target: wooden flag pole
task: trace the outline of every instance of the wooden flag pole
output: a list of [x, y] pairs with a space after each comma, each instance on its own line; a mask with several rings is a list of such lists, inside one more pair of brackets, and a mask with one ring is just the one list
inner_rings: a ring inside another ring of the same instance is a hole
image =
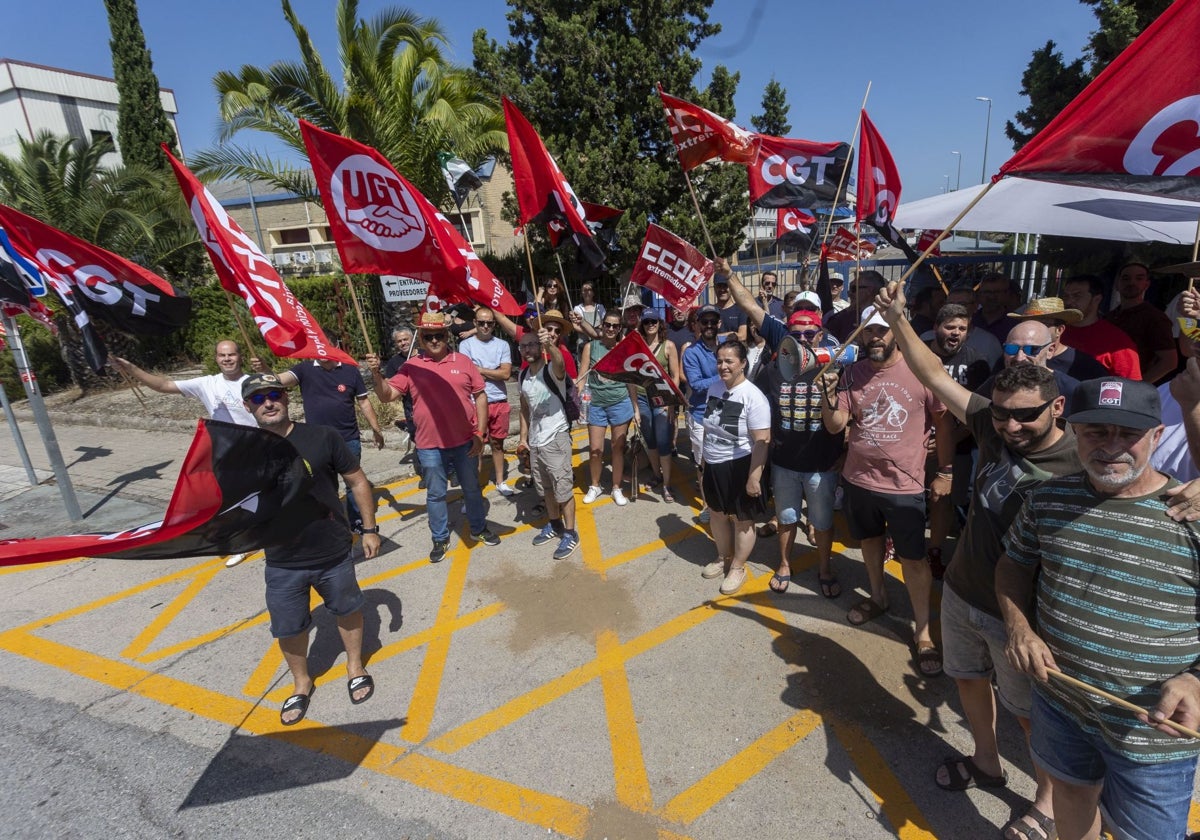
[[[995, 182], [990, 180], [984, 188], [958, 215], [950, 224], [946, 226], [909, 267], [901, 277], [896, 281], [902, 287], [922, 263], [949, 233], [990, 190]], [[866, 323], [861, 321], [855, 329], [841, 345], [845, 346], [851, 344], [861, 333]], [[817, 378], [821, 378], [825, 373], [837, 363], [836, 356], [832, 360], [822, 367]]]
[[236, 325], [240, 335], [244, 342], [247, 356], [251, 357], [256, 355], [255, 349], [246, 329], [241, 320], [238, 313], [233, 294], [225, 289], [228, 303]]
[[[836, 203], [837, 197], [841, 195], [848, 175], [848, 166], [843, 168], [829, 216], [824, 234], [821, 240], [822, 247], [828, 241], [837, 207]], [[857, 120], [850, 145], [852, 153], [855, 146], [861, 127], [862, 113], [867, 103], [872, 83], [869, 80]]]
[[705, 237], [706, 242], [715, 261], [718, 256], [710, 236], [703, 213], [702, 214], [696, 193], [688, 172], [684, 171], [684, 176]]
[[149, 411], [148, 406], [138, 386], [138, 383], [123, 370], [119, 368], [116, 368], [124, 380], [128, 385], [130, 390], [138, 400], [144, 411]]
[[537, 283], [532, 258], [532, 252], [529, 240], [529, 235], [527, 225], [522, 227], [522, 238], [524, 241], [530, 275], [531, 284], [530, 289], [533, 296], [530, 302], [534, 305], [539, 332], [542, 327], [541, 312], [541, 308], [536, 299], [536, 293]]
[[[1148, 714], [1148, 710], [1123, 699], [1056, 670], [1048, 669], [1048, 675], [1072, 686], [1102, 698], [1113, 704], [1130, 711], [1141, 714]], [[1168, 719], [1158, 722], [1161, 725], [1166, 726], [1185, 736], [1196, 739], [1200, 739], [1200, 733]]]
[[568, 317], [573, 308], [561, 260], [557, 251], [554, 251], [560, 274], [560, 281], [563, 292], [566, 299], [567, 307], [567, 311], [561, 314]]
[[362, 311], [354, 286], [354, 282], [351, 275], [346, 275], [346, 279], [347, 285], [355, 311], [366, 346], [368, 354], [374, 354], [373, 346], [367, 330], [364, 317]]

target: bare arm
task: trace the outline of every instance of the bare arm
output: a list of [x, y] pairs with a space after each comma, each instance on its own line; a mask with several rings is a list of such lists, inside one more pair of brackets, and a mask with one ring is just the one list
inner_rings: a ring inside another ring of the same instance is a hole
[[498, 310], [493, 310], [494, 316], [497, 323], [505, 333], [515, 340], [517, 339], [517, 327], [516, 323]]
[[1002, 554], [997, 564], [995, 576], [996, 593], [1007, 632], [1006, 655], [1013, 667], [1044, 682], [1048, 679], [1047, 669], [1058, 670], [1049, 648], [1034, 631], [1024, 610], [1032, 598], [1038, 566], [1024, 566], [1013, 561], [1007, 554]]
[[367, 394], [358, 398], [358, 404], [363, 415], [372, 431], [375, 445], [379, 449], [383, 448], [385, 442], [372, 404]]
[[[730, 289], [735, 302], [749, 317], [756, 327], [760, 328], [768, 313], [763, 308], [758, 301], [741, 282], [731, 270], [728, 261], [721, 257], [716, 263], [716, 273], [728, 278]], [[738, 336], [744, 340], [744, 334]], [[744, 326], [739, 332], [744, 333]]]
[[673, 342], [667, 341], [667, 359], [668, 363], [667, 372], [670, 377], [676, 386], [680, 388], [682, 377], [680, 367], [680, 363], [679, 352]]
[[507, 362], [494, 369], [486, 369], [480, 368], [480, 373], [484, 379], [502, 384], [507, 382], [511, 375], [512, 369], [512, 364]]
[[[277, 374], [281, 384], [285, 387], [292, 387], [298, 384], [298, 379], [292, 371], [288, 370]], [[271, 373], [272, 371], [260, 357], [251, 357], [250, 362], [251, 368], [258, 373]]]
[[[355, 470], [343, 475], [361, 515], [363, 528], [368, 530], [376, 527], [375, 514], [376, 510], [373, 495], [373, 488], [360, 466]], [[375, 557], [378, 553], [381, 541], [378, 533], [364, 533], [362, 539], [364, 555], [367, 559]]]
[[365, 360], [372, 377], [373, 390], [382, 403], [397, 401], [401, 395], [384, 377], [380, 368], [380, 359], [374, 354], [367, 354]]
[[762, 474], [767, 458], [768, 448], [770, 440], [770, 429], [748, 430], [752, 443], [750, 469], [746, 487], [747, 494], [753, 498], [757, 498], [762, 494], [761, 483]]
[[1190, 455], [1194, 463], [1200, 465], [1200, 359], [1193, 357], [1188, 359], [1186, 366], [1170, 383], [1170, 393], [1180, 405]]
[[174, 380], [161, 375], [152, 374], [124, 359], [110, 354], [109, 361], [113, 367], [154, 391], [165, 394], [182, 394]]
[[832, 434], [840, 434], [850, 422], [851, 416], [849, 411], [839, 409], [836, 390], [838, 382], [838, 375], [831, 370], [814, 383], [822, 388], [822, 419], [827, 431]]

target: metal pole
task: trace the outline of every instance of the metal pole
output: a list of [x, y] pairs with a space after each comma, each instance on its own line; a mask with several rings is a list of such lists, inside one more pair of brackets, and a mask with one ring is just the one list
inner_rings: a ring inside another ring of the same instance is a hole
[[[983, 160], [980, 184], [984, 184], [987, 178], [987, 165], [988, 143], [990, 132], [990, 118], [992, 107], [992, 100], [987, 97], [976, 97], [976, 100], [987, 102], [987, 114], [985, 130], [985, 140], [983, 154]], [[976, 234], [976, 253], [978, 254], [980, 243], [980, 233], [977, 229]]]
[[251, 180], [247, 179], [247, 184], [250, 206], [255, 229], [257, 242], [260, 250], [265, 253], [265, 247], [261, 230], [259, 217]]
[[50, 464], [55, 476], [66, 513], [72, 522], [80, 522], [83, 517], [77, 500], [38, 386], [35, 374], [29, 366], [26, 353], [15, 320], [5, 314], [0, 314], [11, 342], [15, 364], [28, 398], [29, 404], [43, 441]]
[[0, 403], [12, 431], [14, 442], [19, 453], [24, 466], [31, 486], [37, 486], [38, 480], [27, 451], [16, 418], [6, 394], [2, 386], [0, 386]]
[[961, 178], [962, 156], [961, 151], [952, 151], [951, 154], [957, 157], [957, 169], [955, 187], [955, 191], [959, 190], [961, 186]]

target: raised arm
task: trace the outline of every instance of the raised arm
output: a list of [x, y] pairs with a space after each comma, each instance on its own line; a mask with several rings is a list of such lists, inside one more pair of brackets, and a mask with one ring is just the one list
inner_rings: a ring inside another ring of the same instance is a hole
[[383, 375], [380, 366], [380, 360], [376, 354], [366, 354], [365, 361], [371, 374], [373, 389], [380, 401], [385, 403], [394, 401], [400, 398], [400, 394]]
[[151, 374], [125, 359], [109, 354], [109, 362], [113, 367], [154, 391], [165, 394], [178, 394], [182, 393], [175, 381], [163, 375]]
[[735, 302], [747, 315], [757, 328], [760, 327], [768, 314], [731, 269], [728, 262], [725, 258], [719, 258], [716, 262], [716, 273], [728, 278], [730, 289]]

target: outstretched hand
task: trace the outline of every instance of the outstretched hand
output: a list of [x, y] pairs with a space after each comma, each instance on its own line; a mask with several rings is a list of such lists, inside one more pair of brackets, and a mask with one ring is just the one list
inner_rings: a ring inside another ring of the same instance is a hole
[[905, 319], [907, 302], [903, 290], [902, 284], [898, 282], [892, 282], [880, 289], [875, 298], [873, 304], [876, 310], [890, 326]]

